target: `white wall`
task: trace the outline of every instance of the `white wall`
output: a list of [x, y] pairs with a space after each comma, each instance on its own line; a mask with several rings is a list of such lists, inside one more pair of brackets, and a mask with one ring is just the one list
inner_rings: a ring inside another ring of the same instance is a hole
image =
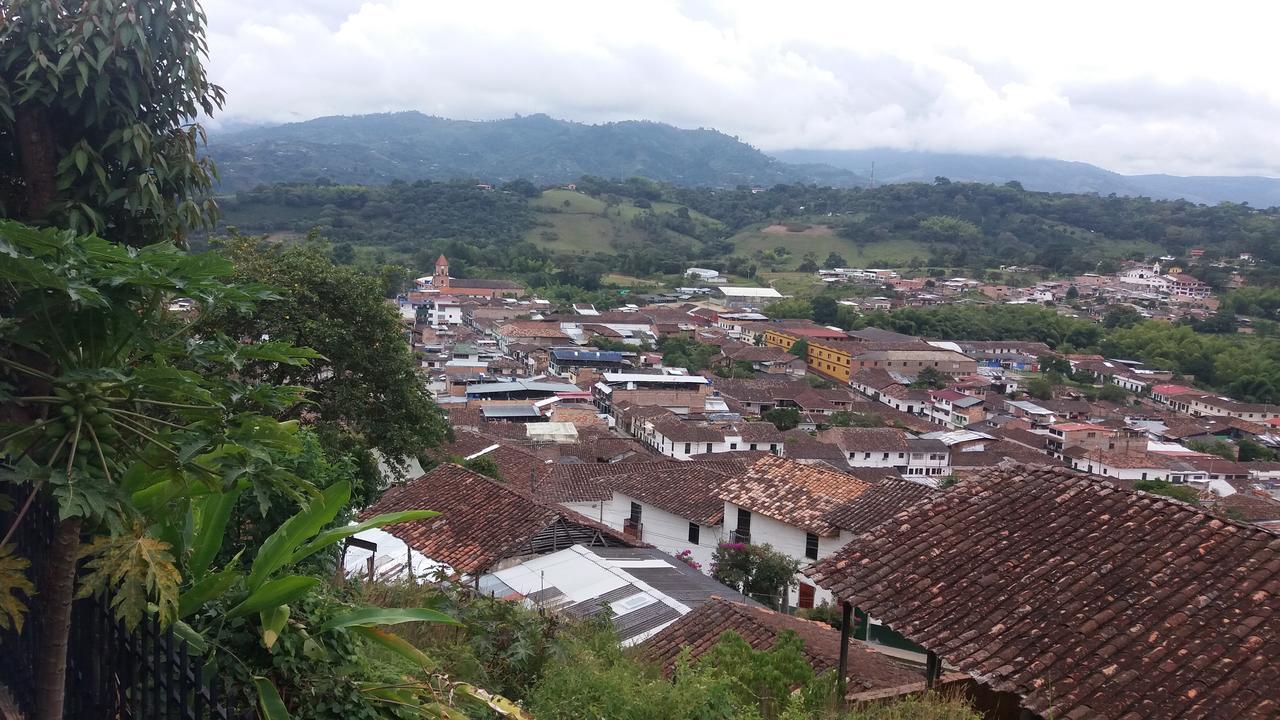
[[[751, 520], [751, 543], [757, 545], [766, 544], [800, 562], [803, 569], [814, 562], [805, 556], [807, 531], [772, 518], [753, 512]], [[836, 552], [849, 540], [845, 537], [823, 537], [819, 536], [818, 558], [822, 559]], [[736, 528], [738, 506], [726, 501], [725, 506], [725, 538], [729, 537], [731, 532]], [[817, 586], [814, 597], [815, 606], [827, 602], [832, 602], [832, 593]], [[789, 592], [788, 607], [796, 608], [799, 598], [798, 587], [793, 587]], [[813, 581], [799, 573], [796, 579], [811, 585]]]
[[614, 491], [612, 500], [605, 507], [602, 522], [612, 528], [622, 530], [624, 521], [630, 517], [630, 502], [639, 502], [641, 506], [642, 541], [650, 544], [673, 556], [687, 549], [692, 551], [693, 559], [702, 565], [702, 572], [709, 575], [712, 555], [723, 536], [723, 526], [700, 525], [699, 542], [696, 546], [687, 540], [690, 520]]
[[881, 450], [846, 452], [846, 458], [850, 467], [871, 467], [882, 468], [906, 465], [908, 453], [896, 450], [889, 451]]

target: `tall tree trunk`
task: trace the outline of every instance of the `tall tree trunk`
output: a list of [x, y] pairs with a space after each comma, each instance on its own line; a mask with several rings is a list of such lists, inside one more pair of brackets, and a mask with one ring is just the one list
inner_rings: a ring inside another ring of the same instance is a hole
[[26, 220], [39, 219], [56, 197], [57, 189], [56, 170], [58, 161], [53, 132], [46, 107], [29, 104], [21, 104], [14, 108], [18, 148], [26, 191]]
[[37, 653], [35, 660], [35, 720], [62, 720], [65, 695], [68, 647], [82, 519], [77, 517], [61, 521], [57, 526], [50, 544], [46, 567], [39, 586], [40, 616]]

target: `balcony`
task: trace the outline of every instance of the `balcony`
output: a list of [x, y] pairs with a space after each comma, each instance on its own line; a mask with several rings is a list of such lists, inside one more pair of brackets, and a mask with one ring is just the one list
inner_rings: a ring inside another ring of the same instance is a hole
[[751, 540], [750, 531], [735, 530], [730, 533], [729, 540], [731, 543], [750, 544]]

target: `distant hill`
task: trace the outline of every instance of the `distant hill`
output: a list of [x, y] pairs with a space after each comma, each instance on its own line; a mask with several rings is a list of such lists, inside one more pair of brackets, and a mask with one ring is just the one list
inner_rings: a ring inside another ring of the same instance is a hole
[[939, 175], [957, 181], [997, 184], [1018, 180], [1026, 190], [1055, 192], [1112, 194], [1150, 197], [1154, 199], [1184, 199], [1201, 204], [1215, 204], [1222, 201], [1243, 202], [1262, 208], [1280, 206], [1280, 179], [1261, 177], [1142, 175], [1123, 175], [1087, 163], [1038, 158], [1007, 157], [882, 149], [861, 150], [786, 150], [773, 153], [774, 157], [789, 163], [824, 164], [868, 176], [875, 163], [874, 179], [877, 184], [923, 181], [930, 182]]
[[340, 183], [378, 184], [395, 181], [474, 179], [485, 182], [503, 182], [523, 177], [538, 184], [567, 183], [588, 174], [606, 178], [642, 177], [683, 186], [733, 187], [738, 185], [769, 186], [779, 183], [800, 182], [842, 187], [866, 184], [856, 172], [820, 165], [783, 163], [730, 136], [710, 129], [687, 130], [655, 122], [633, 121], [593, 125], [557, 120], [543, 114], [482, 122], [450, 120], [409, 111], [385, 114], [325, 117], [303, 122], [214, 134], [210, 139], [210, 153], [219, 165], [222, 191], [227, 192], [280, 182], [310, 182], [322, 177]]

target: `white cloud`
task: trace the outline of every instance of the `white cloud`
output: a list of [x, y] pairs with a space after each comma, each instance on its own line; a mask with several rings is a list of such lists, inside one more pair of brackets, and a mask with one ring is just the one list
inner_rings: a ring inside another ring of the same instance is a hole
[[714, 127], [767, 149], [892, 147], [1047, 156], [1086, 161], [1121, 171], [1196, 174], [1280, 174], [1280, 89], [1271, 77], [1278, 57], [1270, 33], [1280, 12], [1265, 4], [1191, 4], [1133, 2], [979, 3], [742, 2], [735, 0], [534, 3], [525, 0], [448, 3], [435, 0], [205, 0], [210, 22], [211, 76], [229, 91], [225, 119], [287, 121], [326, 115], [412, 109], [452, 118], [487, 119], [538, 112], [588, 122], [643, 118], [685, 126]]

